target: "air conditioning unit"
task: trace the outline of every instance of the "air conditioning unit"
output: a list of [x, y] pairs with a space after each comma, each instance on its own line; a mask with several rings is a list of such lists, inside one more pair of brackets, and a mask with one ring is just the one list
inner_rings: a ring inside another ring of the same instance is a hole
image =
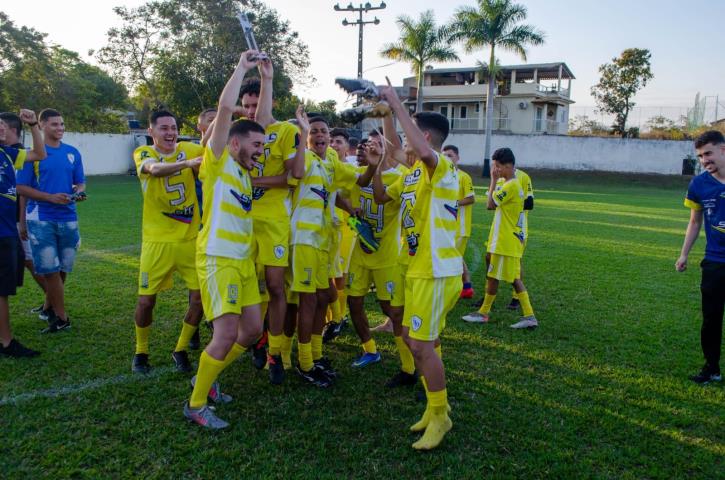
[[519, 108], [523, 110], [527, 109], [529, 104], [525, 101], [523, 101], [518, 104]]

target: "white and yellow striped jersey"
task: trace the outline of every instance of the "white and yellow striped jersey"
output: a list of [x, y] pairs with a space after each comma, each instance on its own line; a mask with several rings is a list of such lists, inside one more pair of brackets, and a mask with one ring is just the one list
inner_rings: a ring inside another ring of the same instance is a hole
[[226, 148], [219, 158], [215, 157], [211, 147], [205, 150], [199, 176], [203, 184], [203, 226], [197, 238], [197, 251], [212, 256], [218, 256], [236, 259], [249, 259], [252, 254], [253, 227], [251, 214], [252, 206], [252, 187], [250, 174], [233, 159]]

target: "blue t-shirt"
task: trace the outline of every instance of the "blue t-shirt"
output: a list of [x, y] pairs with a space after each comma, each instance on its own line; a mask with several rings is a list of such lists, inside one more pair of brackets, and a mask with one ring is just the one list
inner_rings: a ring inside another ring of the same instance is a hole
[[0, 237], [17, 237], [18, 235], [16, 224], [17, 219], [16, 169], [22, 168], [26, 157], [25, 150], [4, 146], [0, 146]]
[[705, 259], [715, 262], [725, 262], [725, 184], [719, 181], [707, 171], [693, 178], [689, 186], [684, 205], [695, 210], [703, 210], [704, 224], [706, 236], [706, 242]]
[[[81, 154], [76, 148], [62, 142], [58, 148], [46, 146], [47, 156], [45, 160], [31, 164], [26, 164], [18, 175], [17, 181], [18, 185], [25, 185], [47, 193], [64, 193], [72, 195], [74, 185], [85, 183]], [[74, 202], [62, 205], [28, 199], [26, 220], [55, 221], [68, 222], [77, 220], [76, 207]]]

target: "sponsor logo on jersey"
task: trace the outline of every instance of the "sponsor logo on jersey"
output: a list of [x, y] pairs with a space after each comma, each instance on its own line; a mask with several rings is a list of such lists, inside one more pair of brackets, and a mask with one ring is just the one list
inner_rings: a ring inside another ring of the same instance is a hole
[[73, 165], [75, 161], [75, 157], [73, 153], [68, 153], [67, 156], [67, 158], [70, 164]]
[[253, 200], [257, 200], [261, 199], [264, 195], [266, 191], [266, 188], [260, 187], [253, 187], [252, 190], [252, 196]]
[[457, 205], [456, 206], [452, 206], [447, 204], [444, 204], [445, 209], [450, 213], [453, 215], [454, 219], [457, 219], [458, 217], [458, 213], [459, 209]]
[[237, 303], [238, 297], [238, 286], [235, 284], [230, 284], [227, 288], [227, 303], [234, 305]]
[[417, 331], [421, 328], [422, 324], [422, 320], [419, 316], [415, 315], [414, 314], [411, 318], [411, 324], [413, 331]]
[[249, 195], [245, 194], [241, 194], [230, 188], [230, 193], [235, 197], [242, 207], [244, 211], [248, 212], [251, 211], [252, 205], [252, 200]]
[[311, 191], [316, 194], [321, 198], [322, 198], [324, 202], [324, 206], [327, 207], [328, 205], [329, 196], [329, 192], [326, 190], [324, 186], [321, 189], [313, 187], [310, 188]]
[[194, 213], [194, 205], [192, 204], [182, 209], [178, 209], [173, 212], [161, 212], [166, 216], [172, 219], [179, 221], [183, 223], [189, 224], [193, 221]]
[[409, 256], [413, 256], [416, 254], [419, 244], [418, 239], [420, 235], [415, 233], [411, 233], [406, 235], [406, 239], [408, 246], [408, 250]]
[[280, 259], [284, 256], [286, 249], [283, 245], [276, 245], [273, 250], [275, 258]]

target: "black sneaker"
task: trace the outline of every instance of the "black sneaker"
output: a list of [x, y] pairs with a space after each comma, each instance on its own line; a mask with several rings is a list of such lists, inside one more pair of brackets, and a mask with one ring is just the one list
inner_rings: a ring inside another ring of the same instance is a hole
[[480, 308], [483, 304], [484, 299], [482, 298], [478, 300], [473, 302], [472, 302], [471, 306], [475, 308], [480, 309]]
[[323, 357], [313, 362], [314, 366], [322, 371], [330, 380], [334, 382], [338, 377], [337, 371], [333, 368], [331, 363], [328, 357]]
[[331, 342], [340, 335], [341, 329], [341, 322], [331, 322], [326, 325], [322, 336], [322, 340], [324, 344]]
[[59, 319], [61, 318], [57, 316], [53, 316], [52, 320], [49, 320], [49, 325], [45, 329], [41, 330], [41, 333], [55, 333], [59, 332], [63, 330], [69, 330], [71, 326], [69, 317], [65, 320]]
[[706, 385], [712, 382], [718, 382], [722, 380], [720, 372], [713, 370], [706, 365], [701, 370], [697, 375], [690, 376], [689, 379], [698, 384], [702, 385]]
[[518, 310], [520, 306], [520, 301], [517, 299], [513, 298], [509, 304], [507, 305], [507, 309], [510, 310]]
[[[43, 309], [41, 305], [40, 310], [40, 311], [37, 312], [38, 316], [39, 319], [47, 322], [54, 317], [55, 317], [55, 314], [51, 306], [47, 309]], [[33, 310], [33, 311], [37, 309], [38, 308], [34, 309]]]
[[35, 314], [38, 315], [44, 311], [44, 304], [42, 304], [37, 307], [32, 308], [30, 311], [31, 314]]
[[316, 386], [320, 388], [327, 388], [333, 385], [331, 381], [320, 368], [314, 367], [309, 371], [306, 372], [301, 369], [299, 365], [297, 365], [296, 369], [301, 378], [308, 384]]
[[135, 373], [146, 374], [150, 372], [151, 366], [148, 360], [148, 354], [140, 353], [134, 355], [132, 366], [132, 372]]
[[285, 376], [284, 366], [282, 360], [281, 355], [269, 355], [267, 361], [268, 366], [269, 364], [269, 371], [270, 383], [274, 385], [280, 385], [283, 383]]
[[417, 384], [418, 378], [416, 374], [410, 374], [404, 371], [400, 371], [392, 377], [385, 383], [385, 387], [390, 388], [394, 388], [404, 386], [413, 386]]
[[188, 373], [192, 371], [192, 366], [189, 359], [188, 354], [185, 350], [181, 351], [176, 351], [172, 352], [172, 357], [174, 361], [176, 368], [178, 372]]
[[22, 345], [20, 342], [13, 338], [10, 342], [7, 347], [3, 347], [0, 343], [0, 355], [4, 355], [9, 357], [18, 358], [28, 358], [38, 356], [40, 352], [30, 349]]
[[266, 365], [267, 361], [267, 352], [266, 348], [267, 342], [267, 332], [265, 331], [262, 336], [257, 343], [253, 346], [252, 351], [252, 362], [255, 368], [259, 370], [263, 369]]
[[188, 348], [191, 350], [198, 350], [200, 347], [200, 337], [198, 327], [193, 334], [189, 342]]

